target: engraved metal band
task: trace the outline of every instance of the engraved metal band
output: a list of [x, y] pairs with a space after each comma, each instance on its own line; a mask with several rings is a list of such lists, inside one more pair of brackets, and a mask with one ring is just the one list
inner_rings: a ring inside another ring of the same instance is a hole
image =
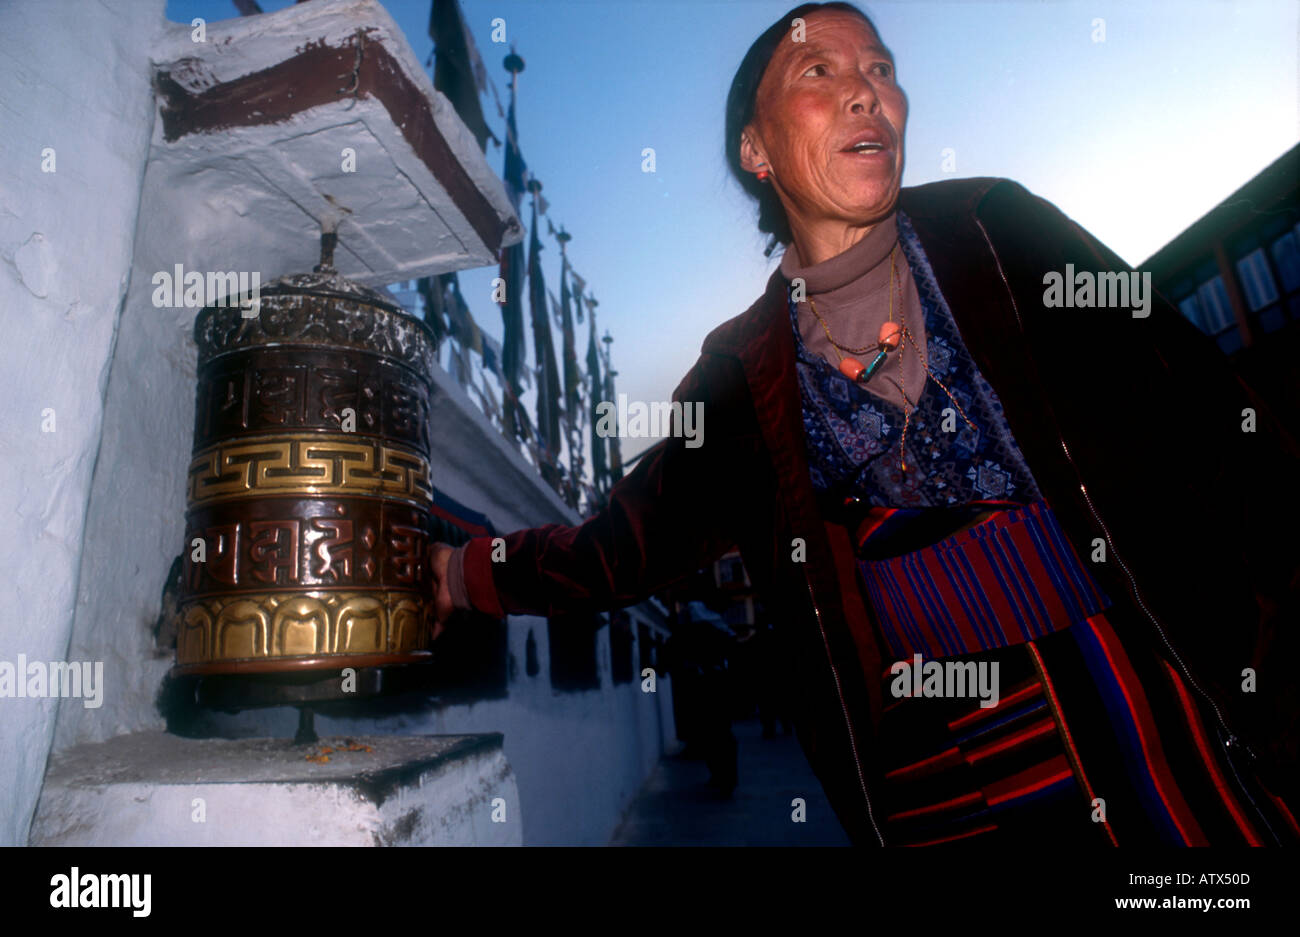
[[429, 462], [413, 450], [350, 434], [295, 433], [271, 436], [249, 437], [218, 443], [196, 454], [188, 468], [187, 503], [192, 508], [225, 501], [272, 496], [364, 496], [397, 499], [424, 506], [433, 498]]
[[432, 450], [430, 410], [432, 389], [429, 378], [392, 359], [346, 350], [271, 347], [250, 349], [221, 357], [199, 369], [195, 411], [194, 452], [216, 443], [242, 437], [299, 432], [353, 432], [408, 446], [428, 456]]
[[286, 497], [221, 502], [187, 511], [181, 597], [274, 589], [331, 588], [409, 589], [424, 592], [432, 588], [428, 554], [436, 526], [429, 510], [399, 501], [370, 498]]
[[401, 654], [426, 650], [432, 641], [432, 602], [424, 602], [418, 593], [379, 590], [343, 591], [306, 590], [302, 591], [206, 597], [181, 603], [177, 612], [177, 661], [180, 666], [218, 661], [242, 662], [366, 654]]
[[194, 337], [198, 347], [200, 368], [215, 357], [247, 348], [271, 345], [321, 345], [333, 348], [347, 348], [386, 356], [401, 361], [423, 374], [431, 374], [437, 365], [437, 354], [432, 332], [426, 324], [407, 314], [349, 299], [289, 292], [280, 294], [263, 292], [260, 300], [260, 312], [248, 319], [239, 307], [207, 307], [195, 318]]

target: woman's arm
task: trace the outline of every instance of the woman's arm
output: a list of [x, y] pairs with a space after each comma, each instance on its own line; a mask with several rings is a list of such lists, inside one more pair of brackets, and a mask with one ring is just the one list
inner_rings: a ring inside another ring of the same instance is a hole
[[[551, 615], [582, 610], [602, 610], [632, 604], [711, 562], [735, 544], [745, 502], [745, 462], [761, 454], [761, 438], [738, 361], [705, 354], [675, 389], [672, 401], [692, 409], [694, 439], [684, 438], [675, 411], [673, 421], [674, 434], [656, 444], [611, 491], [606, 507], [578, 527], [553, 524], [508, 534], [497, 543], [489, 536], [472, 539], [456, 559], [463, 567], [463, 594], [472, 608], [492, 615], [519, 614]], [[439, 599], [439, 621], [451, 612], [453, 587], [449, 580], [451, 548], [443, 548], [434, 557]]]

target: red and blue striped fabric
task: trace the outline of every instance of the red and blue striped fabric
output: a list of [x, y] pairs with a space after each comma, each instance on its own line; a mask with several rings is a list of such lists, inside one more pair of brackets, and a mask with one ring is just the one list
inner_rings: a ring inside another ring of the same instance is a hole
[[[972, 656], [970, 660], [999, 663], [1002, 692], [997, 707], [981, 708], [978, 700], [913, 697], [892, 700], [883, 713], [880, 738], [885, 762], [884, 805], [886, 842], [892, 845], [920, 845], [1040, 842], [1047, 837], [1057, 846], [1152, 846], [1259, 845], [1297, 842], [1300, 827], [1281, 801], [1267, 792], [1252, 800], [1210, 732], [1203, 710], [1177, 669], [1143, 644], [1125, 646], [1105, 614], [1037, 640]], [[886, 700], [893, 676], [885, 675]]]
[[[896, 658], [905, 659], [919, 652], [924, 658], [941, 658], [1019, 644], [1083, 621], [1111, 604], [1089, 574], [1046, 503], [1039, 501], [994, 513], [984, 521], [923, 548], [896, 557], [858, 561], [862, 579], [871, 606], [879, 611], [879, 627], [886, 645]], [[896, 510], [880, 509], [861, 526], [857, 538], [861, 550], [889, 534], [901, 517]]]
[[[1219, 739], [1216, 715], [1175, 663], [1159, 651], [1132, 602], [1110, 603], [1068, 551], [1045, 503], [1002, 511], [946, 539], [960, 538], [966, 555], [986, 558], [982, 565], [972, 560], [960, 581], [968, 606], [979, 595], [983, 617], [947, 607], [959, 599], [938, 587], [934, 570], [956, 569], [953, 545], [942, 542], [887, 560], [860, 561], [862, 585], [878, 634], [900, 659], [953, 659], [998, 666], [998, 705], [985, 709], [976, 698], [893, 697], [894, 671], [879, 674], [887, 703], [880, 723], [886, 843], [897, 845], [1041, 843], [1047, 837], [1057, 846], [1252, 845], [1300, 842], [1300, 826], [1282, 801], [1234, 766]], [[873, 516], [852, 525], [864, 554], [889, 528], [896, 537], [907, 525], [907, 517], [875, 508]]]
[[981, 708], [976, 700], [911, 697], [894, 701], [886, 709], [880, 730], [888, 767], [885, 776], [885, 839], [892, 845], [974, 844], [1010, 838], [1031, 838], [1048, 827], [1057, 842], [1080, 846], [1105, 844], [1106, 828], [1092, 823], [1045, 693], [1023, 645], [980, 654], [982, 663], [998, 662], [1002, 692], [997, 707]]

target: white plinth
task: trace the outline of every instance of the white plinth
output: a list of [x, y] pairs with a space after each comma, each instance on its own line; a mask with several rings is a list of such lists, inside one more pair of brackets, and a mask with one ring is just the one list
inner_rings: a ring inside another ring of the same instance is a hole
[[[32, 845], [154, 846], [163, 845], [520, 845], [522, 840], [516, 783], [497, 734], [462, 736], [374, 736], [324, 740], [308, 747], [277, 739], [188, 740], [157, 731], [119, 736], [102, 743], [77, 746], [52, 757], [29, 838]], [[325, 747], [335, 749], [320, 760]]]

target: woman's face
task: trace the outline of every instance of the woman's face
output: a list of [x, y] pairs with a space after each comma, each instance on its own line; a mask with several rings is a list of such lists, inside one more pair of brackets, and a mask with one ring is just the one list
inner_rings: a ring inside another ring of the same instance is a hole
[[794, 42], [792, 32], [782, 40], [766, 69], [757, 94], [755, 116], [742, 138], [741, 161], [746, 171], [756, 171], [765, 161], [797, 240], [839, 241], [850, 230], [880, 221], [893, 210], [901, 183], [907, 100], [895, 79], [893, 58], [869, 25], [860, 18], [837, 10], [811, 14], [805, 21], [804, 42]]

